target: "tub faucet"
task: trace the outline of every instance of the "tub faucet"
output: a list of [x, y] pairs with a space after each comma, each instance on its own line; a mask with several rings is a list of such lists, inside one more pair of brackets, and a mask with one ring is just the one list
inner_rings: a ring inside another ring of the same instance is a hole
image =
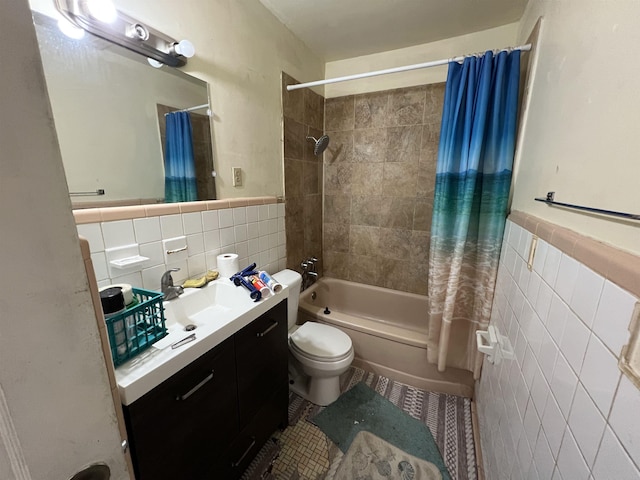
[[173, 279], [171, 273], [176, 272], [180, 270], [180, 268], [172, 268], [164, 273], [161, 278], [161, 290], [164, 295], [164, 300], [170, 300], [178, 297], [184, 290], [182, 286], [174, 286]]
[[301, 291], [303, 291], [312, 285], [317, 280], [318, 276], [316, 269], [316, 264], [319, 260], [315, 257], [311, 257], [301, 263], [302, 273], [302, 278]]

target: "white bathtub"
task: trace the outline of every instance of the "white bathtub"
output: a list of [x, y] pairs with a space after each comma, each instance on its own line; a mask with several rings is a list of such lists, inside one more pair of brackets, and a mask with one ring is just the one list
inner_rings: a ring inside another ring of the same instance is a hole
[[[300, 294], [299, 322], [316, 321], [337, 327], [351, 337], [355, 352], [354, 365], [384, 376], [428, 390], [472, 397], [473, 383], [471, 372], [449, 368], [443, 373], [438, 372], [436, 366], [427, 361], [427, 350], [430, 346], [428, 335], [428, 297], [379, 287], [356, 283], [328, 277], [324, 277]], [[324, 313], [327, 307], [330, 313]]]

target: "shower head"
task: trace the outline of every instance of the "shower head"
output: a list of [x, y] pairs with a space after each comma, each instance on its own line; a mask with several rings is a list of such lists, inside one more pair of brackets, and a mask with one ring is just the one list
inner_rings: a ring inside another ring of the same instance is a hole
[[322, 154], [327, 147], [329, 143], [330, 138], [326, 135], [322, 135], [320, 138], [316, 139], [316, 138], [311, 136], [307, 136], [306, 139], [310, 139], [314, 141], [315, 142], [314, 151], [314, 155], [318, 156], [318, 155]]

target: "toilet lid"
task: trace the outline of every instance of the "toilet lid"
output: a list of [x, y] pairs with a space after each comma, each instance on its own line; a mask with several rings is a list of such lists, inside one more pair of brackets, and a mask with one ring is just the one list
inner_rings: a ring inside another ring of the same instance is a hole
[[311, 356], [326, 359], [334, 359], [348, 355], [352, 347], [352, 343], [350, 337], [340, 330], [334, 327], [314, 322], [307, 322], [301, 326], [291, 335], [290, 340], [294, 346], [300, 351]]

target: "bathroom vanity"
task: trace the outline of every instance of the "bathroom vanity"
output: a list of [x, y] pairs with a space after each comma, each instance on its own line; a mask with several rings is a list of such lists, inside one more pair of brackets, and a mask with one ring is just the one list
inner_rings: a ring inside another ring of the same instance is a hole
[[[184, 353], [168, 348], [140, 360], [140, 364], [157, 363], [156, 368], [149, 368], [142, 380], [168, 364], [177, 365], [189, 362], [138, 398], [135, 389], [124, 388], [134, 375], [138, 367], [134, 363], [116, 371], [121, 391], [126, 390], [123, 407], [133, 462], [137, 480], [187, 479], [192, 480], [219, 478], [224, 479], [239, 478], [260, 449], [276, 429], [286, 427], [288, 402], [287, 359], [287, 295], [278, 295], [247, 306], [246, 311], [220, 326], [208, 326], [205, 319], [195, 332], [202, 332], [198, 343], [183, 345]], [[178, 314], [175, 307], [168, 315]], [[203, 351], [194, 360], [189, 359]], [[173, 356], [181, 358], [172, 362]], [[171, 302], [182, 302], [181, 298]]]

